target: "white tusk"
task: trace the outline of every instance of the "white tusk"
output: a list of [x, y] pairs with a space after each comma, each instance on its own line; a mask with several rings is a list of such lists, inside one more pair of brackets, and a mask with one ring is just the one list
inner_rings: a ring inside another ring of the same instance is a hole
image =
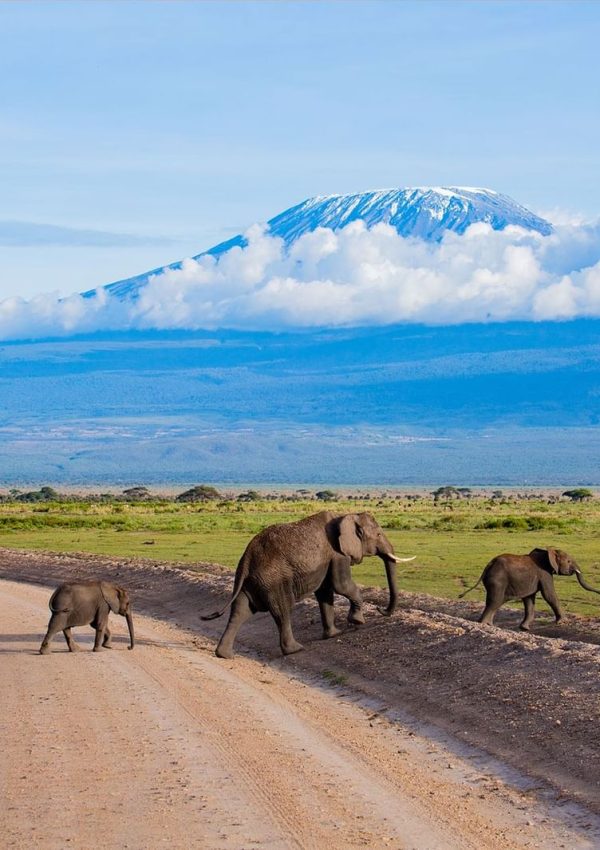
[[414, 556], [406, 558], [400, 558], [394, 555], [391, 554], [387, 556], [387, 557], [394, 561], [398, 563], [408, 562], [412, 561], [416, 559], [416, 556]]

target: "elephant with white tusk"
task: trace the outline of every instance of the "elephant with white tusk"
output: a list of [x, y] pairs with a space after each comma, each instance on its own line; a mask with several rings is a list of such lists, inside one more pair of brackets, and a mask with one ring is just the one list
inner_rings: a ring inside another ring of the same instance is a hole
[[496, 612], [504, 602], [513, 599], [522, 599], [524, 606], [524, 617], [520, 625], [520, 630], [529, 631], [534, 618], [535, 595], [539, 591], [554, 613], [557, 624], [563, 618], [559, 601], [555, 591], [553, 579], [554, 574], [565, 575], [576, 575], [579, 583], [584, 589], [596, 593], [600, 592], [586, 583], [581, 574], [581, 570], [573, 558], [562, 550], [551, 548], [536, 548], [526, 555], [501, 554], [489, 562], [476, 584], [461, 594], [460, 599], [483, 582], [486, 589], [486, 606], [478, 622], [491, 626]]
[[78, 651], [78, 645], [72, 640], [71, 627], [89, 624], [96, 632], [94, 647], [94, 653], [103, 648], [111, 648], [111, 633], [108, 627], [108, 616], [111, 611], [125, 617], [127, 622], [130, 636], [129, 650], [134, 648], [134, 632], [130, 601], [127, 590], [108, 582], [95, 580], [62, 584], [53, 594], [49, 602], [49, 607], [52, 612], [47, 631], [40, 648], [40, 654], [50, 653], [50, 641], [57, 632], [62, 630], [70, 652]]
[[350, 600], [349, 623], [358, 625], [364, 623], [361, 594], [351, 575], [351, 565], [360, 563], [365, 556], [378, 556], [384, 561], [390, 594], [388, 607], [383, 613], [391, 615], [397, 603], [396, 562], [414, 560], [398, 558], [381, 528], [369, 513], [338, 515], [328, 511], [322, 511], [299, 521], [267, 527], [250, 541], [237, 567], [231, 600], [220, 610], [201, 619], [208, 620], [219, 617], [231, 606], [229, 621], [216, 649], [217, 657], [232, 658], [234, 640], [241, 625], [256, 611], [269, 611], [277, 624], [282, 652], [285, 656], [303, 649], [293, 636], [291, 624], [291, 611], [295, 601], [314, 591], [320, 608], [324, 638], [330, 638], [340, 633], [334, 622], [334, 592]]

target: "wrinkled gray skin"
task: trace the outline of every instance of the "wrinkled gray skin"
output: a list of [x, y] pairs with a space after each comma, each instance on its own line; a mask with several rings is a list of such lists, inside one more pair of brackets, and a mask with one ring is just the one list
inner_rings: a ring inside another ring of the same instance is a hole
[[296, 522], [270, 526], [253, 538], [241, 558], [236, 572], [232, 597], [227, 606], [211, 615], [201, 617], [206, 620], [220, 617], [231, 604], [229, 621], [216, 650], [216, 655], [223, 658], [233, 658], [233, 644], [240, 626], [256, 611], [270, 611], [279, 629], [281, 651], [285, 655], [304, 649], [294, 638], [291, 625], [291, 613], [294, 602], [313, 591], [319, 603], [325, 639], [340, 634], [334, 623], [334, 592], [344, 596], [351, 602], [347, 621], [353, 624], [364, 624], [360, 591], [351, 576], [351, 566], [361, 562], [364, 556], [377, 555], [384, 561], [391, 598], [385, 614], [391, 614], [396, 606], [397, 596], [395, 562], [400, 560], [394, 555], [392, 546], [373, 517], [368, 513], [337, 515], [326, 510]]
[[134, 648], [134, 633], [129, 596], [125, 589], [103, 581], [88, 581], [62, 584], [53, 594], [49, 602], [49, 606], [52, 613], [46, 634], [40, 648], [40, 654], [50, 653], [50, 641], [57, 632], [63, 631], [70, 652], [79, 650], [78, 645], [72, 640], [71, 627], [89, 624], [96, 632], [94, 647], [94, 653], [103, 648], [111, 648], [111, 633], [108, 627], [108, 616], [111, 611], [126, 618], [130, 636], [129, 650]]
[[524, 606], [524, 617], [520, 625], [520, 630], [529, 631], [534, 618], [535, 595], [539, 591], [554, 613], [557, 624], [563, 616], [552, 578], [556, 574], [569, 576], [575, 573], [582, 587], [596, 593], [600, 592], [591, 587], [583, 580], [579, 566], [572, 557], [562, 550], [536, 548], [526, 555], [502, 554], [489, 561], [477, 583], [459, 596], [462, 597], [475, 588], [482, 580], [487, 592], [485, 609], [478, 621], [483, 624], [493, 625], [495, 613], [503, 603], [511, 599], [522, 599]]

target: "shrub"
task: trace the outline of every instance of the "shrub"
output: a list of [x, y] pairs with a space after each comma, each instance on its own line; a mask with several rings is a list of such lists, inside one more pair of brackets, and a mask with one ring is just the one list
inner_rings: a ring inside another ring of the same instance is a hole
[[61, 498], [59, 495], [52, 487], [44, 486], [37, 491], [33, 491], [22, 493], [16, 496], [16, 501], [23, 502], [28, 502], [55, 501]]
[[548, 530], [564, 532], [572, 529], [573, 526], [579, 524], [573, 520], [568, 521], [562, 520], [556, 517], [549, 517], [533, 515], [523, 517], [511, 516], [490, 519], [477, 525], [476, 529], [480, 530], [495, 529], [505, 529], [525, 531], [535, 531]]
[[327, 501], [331, 501], [336, 499], [337, 495], [334, 491], [328, 490], [322, 490], [324, 491], [319, 491], [315, 494], [316, 500]]
[[529, 530], [529, 525], [525, 517], [509, 516], [508, 517], [504, 517], [489, 519], [477, 526], [478, 529], [502, 529], [525, 530]]
[[146, 487], [142, 486], [134, 486], [136, 487], [129, 488], [122, 491], [122, 495], [129, 501], [146, 501], [152, 498], [150, 493]]
[[261, 494], [254, 490], [250, 490], [243, 493], [240, 493], [237, 498], [238, 502], [242, 502], [259, 501], [261, 498]]
[[216, 500], [222, 500], [222, 495], [214, 487], [206, 485], [198, 485], [178, 495], [175, 500], [177, 502], [200, 502]]

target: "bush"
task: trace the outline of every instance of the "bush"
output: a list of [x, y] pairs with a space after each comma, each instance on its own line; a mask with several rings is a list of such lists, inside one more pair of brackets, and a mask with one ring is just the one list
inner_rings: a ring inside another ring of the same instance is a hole
[[548, 517], [533, 515], [523, 517], [511, 516], [490, 519], [477, 525], [476, 529], [480, 530], [499, 529], [505, 529], [525, 531], [533, 531], [550, 530], [560, 532], [570, 531], [574, 526], [578, 525], [577, 521], [572, 520], [568, 521], [562, 520], [556, 517]]
[[222, 495], [214, 487], [206, 485], [198, 485], [178, 495], [175, 500], [177, 502], [202, 502], [216, 500], [222, 500]]
[[393, 530], [407, 530], [413, 528], [413, 523], [412, 518], [397, 517], [393, 517], [385, 521], [385, 528]]
[[16, 501], [29, 503], [33, 502], [54, 501], [60, 499], [59, 494], [52, 488], [48, 486], [44, 486], [37, 491], [33, 491], [22, 493], [16, 496]]
[[326, 501], [332, 501], [336, 499], [338, 495], [334, 491], [328, 490], [324, 490], [322, 491], [318, 491], [315, 495], [317, 500]]
[[150, 493], [146, 487], [142, 486], [138, 486], [129, 488], [122, 491], [122, 495], [129, 501], [146, 501], [152, 498]]
[[509, 516], [502, 518], [496, 518], [488, 520], [476, 526], [479, 529], [505, 529], [522, 530], [526, 531], [530, 529], [527, 519], [523, 517]]
[[243, 493], [240, 493], [236, 499], [240, 502], [261, 501], [261, 494], [254, 490], [250, 490]]

